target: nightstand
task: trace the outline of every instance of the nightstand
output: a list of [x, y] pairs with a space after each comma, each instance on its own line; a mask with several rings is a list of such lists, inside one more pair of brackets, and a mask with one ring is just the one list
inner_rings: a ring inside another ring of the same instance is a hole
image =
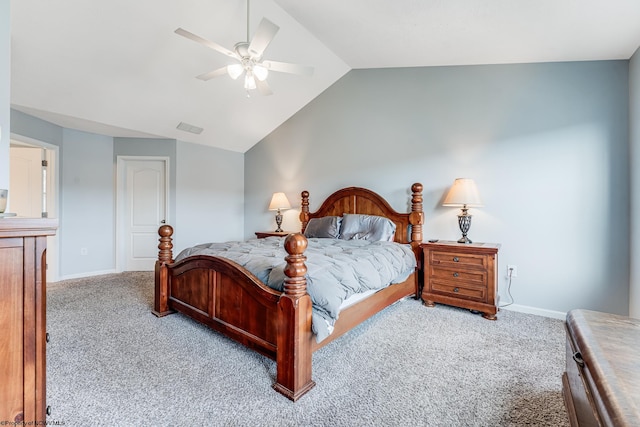
[[291, 231], [287, 231], [277, 232], [273, 231], [273, 232], [264, 231], [262, 232], [254, 232], [258, 239], [259, 238], [264, 238], [273, 236], [278, 237], [285, 237], [290, 234], [295, 232]]
[[484, 318], [496, 321], [497, 307], [497, 256], [500, 245], [492, 243], [461, 244], [453, 241], [440, 241], [433, 243], [424, 243], [420, 245], [423, 250], [423, 271], [424, 283], [422, 294], [424, 305], [432, 308], [436, 302], [477, 311], [482, 313]]

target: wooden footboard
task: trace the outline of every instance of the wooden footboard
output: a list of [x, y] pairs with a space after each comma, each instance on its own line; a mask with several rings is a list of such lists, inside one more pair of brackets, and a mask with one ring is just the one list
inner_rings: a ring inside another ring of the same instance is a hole
[[[409, 295], [419, 296], [417, 271], [401, 284], [392, 285], [341, 312], [334, 331], [329, 337], [318, 344], [311, 329], [312, 303], [307, 292], [305, 254], [308, 239], [298, 233], [287, 236], [284, 243], [286, 258], [284, 292], [278, 292], [268, 287], [247, 270], [226, 258], [204, 255], [191, 256], [177, 262], [173, 260], [172, 226], [164, 225], [159, 228], [159, 254], [155, 269], [155, 293], [153, 314], [160, 317], [179, 311], [277, 362], [277, 374], [274, 389], [294, 401], [316, 385], [311, 377], [313, 351], [332, 341], [384, 308]], [[411, 213], [402, 214], [394, 211], [383, 198], [368, 190], [354, 187], [340, 190], [329, 197], [317, 212], [309, 212], [309, 192], [302, 192], [302, 211], [300, 216], [303, 231], [310, 218], [347, 213], [383, 215], [397, 223], [396, 241], [411, 244], [419, 261], [419, 250], [422, 239], [422, 185], [417, 183], [412, 186]]]
[[172, 259], [172, 226], [166, 225], [160, 227], [159, 257], [155, 270], [155, 296], [153, 313], [160, 317], [179, 311], [277, 362], [277, 378], [273, 388], [295, 401], [315, 385], [311, 378], [311, 344], [313, 335], [311, 329], [312, 304], [306, 289], [306, 271], [304, 251], [307, 246], [307, 239], [301, 234], [293, 234], [287, 237], [284, 245], [288, 254], [286, 259], [284, 292], [278, 292], [266, 286], [250, 272], [232, 261], [221, 257], [204, 255], [192, 256], [175, 263]]

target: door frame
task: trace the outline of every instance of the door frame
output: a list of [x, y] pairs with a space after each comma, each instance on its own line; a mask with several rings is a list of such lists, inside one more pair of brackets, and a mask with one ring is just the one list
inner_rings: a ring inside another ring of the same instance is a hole
[[49, 166], [49, 171], [47, 184], [48, 188], [47, 201], [47, 207], [48, 217], [58, 219], [58, 229], [54, 236], [47, 236], [47, 250], [46, 271], [47, 283], [52, 283], [60, 280], [60, 238], [61, 230], [60, 205], [60, 189], [61, 181], [60, 177], [61, 169], [59, 165], [61, 161], [60, 154], [60, 147], [56, 145], [32, 138], [11, 132], [10, 135], [10, 146], [12, 141], [29, 146], [38, 147], [47, 150], [51, 155], [52, 162]]
[[166, 156], [144, 156], [116, 155], [116, 222], [115, 261], [116, 261], [115, 270], [118, 273], [123, 272], [126, 262], [124, 259], [126, 251], [124, 249], [125, 236], [124, 235], [124, 211], [126, 192], [126, 178], [125, 180], [126, 165], [128, 161], [163, 161], [165, 166], [164, 170], [165, 176], [165, 207], [164, 218], [167, 224], [170, 224], [169, 211], [170, 157]]

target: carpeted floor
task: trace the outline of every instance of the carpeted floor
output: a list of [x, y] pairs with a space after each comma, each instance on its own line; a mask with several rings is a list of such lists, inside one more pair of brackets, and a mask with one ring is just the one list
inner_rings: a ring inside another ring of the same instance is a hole
[[502, 310], [497, 322], [490, 322], [465, 310], [439, 305], [432, 310], [411, 299], [401, 301], [313, 355], [313, 377], [318, 385], [294, 404], [270, 388], [275, 377], [275, 363], [178, 314], [159, 319], [150, 314], [153, 301], [153, 273], [132, 272], [59, 282], [48, 286], [47, 329], [51, 336], [47, 352], [47, 403], [53, 409], [48, 421], [69, 426], [488, 426], [568, 426], [568, 421], [561, 394], [561, 378], [565, 362], [563, 321]]

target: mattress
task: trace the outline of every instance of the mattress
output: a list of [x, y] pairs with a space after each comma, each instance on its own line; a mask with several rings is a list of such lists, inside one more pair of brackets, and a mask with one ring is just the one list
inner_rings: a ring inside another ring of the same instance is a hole
[[[352, 240], [317, 238], [309, 238], [307, 250], [305, 251], [307, 271], [307, 290], [313, 303], [312, 326], [319, 342], [330, 334], [344, 304], [353, 297], [361, 299], [393, 283], [400, 283], [416, 270], [416, 258], [410, 245], [384, 241]], [[284, 272], [286, 252], [284, 248], [284, 239], [277, 237], [270, 237], [263, 239], [252, 239], [245, 241], [201, 244], [184, 250], [176, 257], [176, 261], [195, 255], [209, 255], [227, 258], [248, 270], [269, 287], [282, 291], [285, 277]]]

